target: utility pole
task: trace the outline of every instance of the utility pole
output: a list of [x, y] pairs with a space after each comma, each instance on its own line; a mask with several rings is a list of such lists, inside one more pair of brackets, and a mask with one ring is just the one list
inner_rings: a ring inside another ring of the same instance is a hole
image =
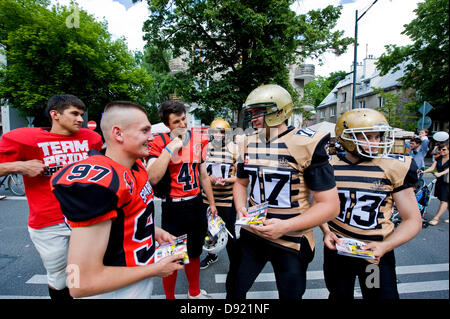
[[358, 17], [358, 10], [356, 10], [355, 15], [355, 36], [354, 51], [353, 72], [353, 76], [352, 95], [352, 109], [356, 108], [355, 104], [356, 92], [356, 88], [357, 68], [357, 51], [358, 39], [357, 41], [358, 33], [358, 22], [366, 13], [378, 0], [375, 0], [369, 7], [366, 11], [364, 11], [362, 15]]

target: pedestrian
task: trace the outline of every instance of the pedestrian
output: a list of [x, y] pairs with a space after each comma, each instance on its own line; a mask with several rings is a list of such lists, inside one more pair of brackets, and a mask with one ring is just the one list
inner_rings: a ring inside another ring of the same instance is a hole
[[86, 106], [80, 99], [73, 95], [65, 95], [56, 95], [50, 98], [45, 111], [51, 121], [51, 128], [37, 128], [31, 127], [19, 128], [3, 134], [0, 141], [0, 169], [2, 176], [13, 173], [22, 174], [25, 186], [25, 191], [29, 207], [28, 229], [32, 242], [39, 253], [47, 273], [49, 294], [52, 299], [70, 299], [69, 291], [66, 286], [66, 262], [70, 231], [64, 222], [64, 218], [58, 202], [50, 190], [50, 177], [65, 165], [78, 161], [87, 157], [88, 151], [92, 149], [101, 149], [103, 143], [100, 134], [81, 127]]
[[[288, 91], [278, 85], [261, 85], [249, 94], [244, 105], [245, 117], [257, 130], [256, 134], [251, 135], [244, 141], [242, 153], [243, 162], [238, 162], [233, 194], [235, 204], [239, 218], [248, 216], [248, 210], [253, 206], [268, 202], [268, 213], [263, 225], [242, 226], [238, 243], [240, 259], [235, 269], [231, 267], [228, 275], [235, 279], [227, 289], [227, 299], [243, 299], [268, 261], [272, 264], [280, 299], [300, 299], [305, 292], [307, 267], [313, 258], [314, 250], [313, 228], [337, 216], [339, 202], [332, 169], [329, 163], [326, 148], [331, 135], [306, 129], [298, 129], [286, 124], [292, 113], [292, 99]], [[313, 198], [313, 205], [309, 201], [310, 193]], [[249, 185], [250, 199], [247, 199]]]
[[139, 105], [125, 101], [115, 101], [106, 105], [100, 125], [106, 144], [105, 153], [91, 152], [89, 158], [67, 166], [52, 178], [53, 191], [61, 205], [62, 210], [72, 229], [68, 258], [68, 266], [70, 278], [70, 292], [73, 297], [118, 298], [122, 299], [151, 298], [153, 283], [151, 277], [165, 276], [183, 267], [178, 263], [183, 257], [183, 253], [167, 257], [154, 264], [155, 240], [160, 244], [173, 241], [175, 237], [155, 226], [154, 205], [153, 193], [148, 181], [148, 175], [140, 159], [148, 155], [148, 143], [152, 140], [151, 127], [144, 109]]
[[[338, 119], [335, 130], [337, 138], [346, 151], [344, 155], [339, 154], [332, 157], [331, 161], [334, 171], [340, 199], [340, 213], [336, 218], [320, 226], [324, 235], [324, 276], [330, 300], [353, 299], [355, 279], [358, 275], [363, 299], [399, 299], [395, 267], [395, 258], [393, 249], [411, 240], [421, 229], [421, 217], [413, 189], [417, 181], [417, 166], [411, 157], [400, 155], [388, 155], [393, 145], [393, 131], [383, 115], [376, 110], [363, 108], [346, 112]], [[339, 255], [336, 250], [336, 244], [340, 244], [344, 237], [364, 242], [363, 250], [373, 253], [375, 259], [361, 258]], [[394, 225], [390, 220], [394, 202], [402, 219], [401, 223], [394, 231]]]
[[[205, 161], [208, 141], [207, 137], [194, 132], [187, 127], [186, 110], [182, 102], [174, 100], [169, 100], [162, 103], [159, 109], [159, 115], [162, 122], [170, 129], [170, 133], [159, 133], [150, 144], [150, 153], [147, 167], [150, 183], [154, 188], [157, 196], [162, 197], [162, 218], [161, 227], [165, 230], [176, 236], [187, 234], [187, 246], [189, 258], [189, 263], [184, 268], [189, 286], [188, 299], [209, 299], [210, 297], [205, 290], [199, 288], [200, 258], [207, 230], [207, 216], [202, 204], [201, 188], [203, 189], [208, 199], [212, 215], [217, 215], [217, 210], [210, 181], [206, 169]], [[175, 299], [175, 291], [177, 271], [170, 276], [163, 278], [163, 285], [165, 293], [167, 299]]]
[[[421, 172], [426, 173], [433, 172], [433, 176], [437, 179], [435, 186], [435, 195], [440, 201], [439, 207], [435, 216], [428, 223], [429, 225], [434, 226], [438, 224], [442, 215], [448, 210], [449, 194], [449, 181], [448, 177], [449, 171], [449, 149], [448, 142], [442, 142], [438, 147], [440, 155], [432, 164], [429, 168]], [[447, 219], [443, 222], [448, 223], [450, 219]], [[437, 170], [437, 173], [432, 171]]]
[[410, 156], [415, 160], [416, 164], [419, 169], [423, 169], [425, 167], [425, 163], [424, 160], [426, 155], [428, 151], [429, 140], [426, 134], [427, 131], [423, 130], [419, 131], [419, 136], [416, 136], [408, 142], [405, 142], [405, 146], [410, 149], [409, 153], [407, 154]]

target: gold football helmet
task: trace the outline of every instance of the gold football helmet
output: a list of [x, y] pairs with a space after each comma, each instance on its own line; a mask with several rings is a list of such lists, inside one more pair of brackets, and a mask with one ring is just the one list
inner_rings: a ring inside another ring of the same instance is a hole
[[[389, 154], [394, 144], [394, 131], [387, 121], [383, 114], [373, 109], [363, 108], [359, 109], [354, 109], [344, 113], [338, 120], [335, 127], [336, 138], [341, 145], [349, 152], [360, 157], [362, 156], [372, 158], [384, 157]], [[370, 141], [366, 134], [371, 132], [380, 132], [380, 140], [377, 142]]]
[[217, 118], [211, 122], [210, 127], [212, 129], [217, 129], [221, 130], [230, 129], [231, 127], [230, 125], [225, 119], [221, 118]]
[[[253, 119], [264, 115], [264, 124], [270, 127], [279, 125], [289, 118], [291, 117], [293, 106], [292, 98], [287, 90], [278, 85], [269, 84], [260, 86], [252, 91], [248, 96], [244, 104], [244, 126]], [[252, 113], [252, 110], [258, 110], [261, 109], [261, 112]]]

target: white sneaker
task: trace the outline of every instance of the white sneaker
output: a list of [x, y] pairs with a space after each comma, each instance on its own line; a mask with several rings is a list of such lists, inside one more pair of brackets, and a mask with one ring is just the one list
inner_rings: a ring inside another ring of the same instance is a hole
[[211, 299], [213, 298], [209, 295], [207, 293], [205, 290], [201, 289], [199, 294], [196, 296], [191, 296], [188, 291], [188, 299]]

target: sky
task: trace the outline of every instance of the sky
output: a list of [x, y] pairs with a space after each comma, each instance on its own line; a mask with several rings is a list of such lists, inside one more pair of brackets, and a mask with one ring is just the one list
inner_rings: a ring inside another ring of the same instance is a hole
[[[366, 55], [372, 55], [376, 58], [386, 51], [384, 46], [388, 44], [406, 45], [411, 43], [410, 39], [400, 33], [404, 30], [404, 26], [416, 17], [413, 11], [422, 0], [378, 0], [358, 22], [358, 62], [362, 61]], [[130, 50], [142, 50], [144, 45], [142, 26], [148, 15], [147, 4], [145, 0], [135, 3], [130, 0], [76, 0], [81, 8], [92, 14], [99, 20], [107, 20], [109, 30], [115, 39], [124, 36]], [[344, 6], [336, 28], [344, 31], [344, 36], [354, 37], [355, 21], [355, 13], [357, 9], [360, 16], [376, 0], [297, 0], [291, 8], [301, 14], [313, 9], [321, 9], [331, 4], [335, 6], [340, 5]], [[330, 53], [326, 53], [321, 57], [325, 65], [319, 66], [317, 59], [304, 61], [315, 65], [316, 75], [328, 76], [331, 72], [342, 71], [350, 72], [354, 53], [353, 45], [351, 45], [345, 54], [338, 57]], [[71, 0], [52, 0], [52, 3], [59, 3], [67, 6]]]

